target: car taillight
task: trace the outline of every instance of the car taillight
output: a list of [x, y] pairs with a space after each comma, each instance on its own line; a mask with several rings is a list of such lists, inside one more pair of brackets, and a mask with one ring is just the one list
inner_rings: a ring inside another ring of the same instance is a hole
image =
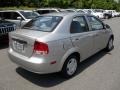
[[42, 55], [44, 55], [49, 53], [49, 49], [47, 44], [42, 42], [35, 41], [34, 46], [34, 53]]

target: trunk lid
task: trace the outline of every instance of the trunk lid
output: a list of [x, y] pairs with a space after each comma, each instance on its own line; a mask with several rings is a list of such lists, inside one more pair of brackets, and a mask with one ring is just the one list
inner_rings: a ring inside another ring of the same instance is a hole
[[34, 44], [36, 40], [36, 39], [40, 38], [49, 34], [49, 32], [44, 32], [31, 30], [27, 30], [23, 29], [25, 30], [18, 30], [14, 32], [10, 33], [10, 45], [12, 49], [16, 52], [21, 54], [27, 57], [31, 57], [33, 53], [34, 48]]

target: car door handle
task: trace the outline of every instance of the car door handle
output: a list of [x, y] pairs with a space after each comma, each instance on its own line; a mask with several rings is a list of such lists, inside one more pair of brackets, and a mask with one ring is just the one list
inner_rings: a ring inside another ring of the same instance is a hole
[[74, 39], [77, 41], [80, 39], [78, 38]]
[[98, 34], [93, 35], [96, 37], [100, 35]]
[[72, 42], [79, 41], [79, 38], [76, 38], [71, 40], [74, 41]]

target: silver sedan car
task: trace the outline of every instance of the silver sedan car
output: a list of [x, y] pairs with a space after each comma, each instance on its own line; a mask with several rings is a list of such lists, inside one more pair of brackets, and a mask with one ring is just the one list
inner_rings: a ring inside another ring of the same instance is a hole
[[53, 13], [41, 16], [36, 18], [32, 20], [23, 27], [23, 29], [14, 31], [9, 34], [9, 41], [10, 39], [9, 46], [9, 51], [8, 51], [10, 59], [21, 67], [27, 70], [35, 73], [44, 74], [56, 72], [61, 72], [65, 77], [69, 78], [73, 76], [76, 72], [78, 68], [78, 63], [81, 62], [96, 53], [103, 49], [107, 50], [108, 51], [112, 50], [113, 46], [113, 44], [114, 36], [110, 27], [110, 26], [105, 24], [100, 20], [94, 16], [85, 14], [75, 13], [67, 13], [63, 12], [65, 13]]

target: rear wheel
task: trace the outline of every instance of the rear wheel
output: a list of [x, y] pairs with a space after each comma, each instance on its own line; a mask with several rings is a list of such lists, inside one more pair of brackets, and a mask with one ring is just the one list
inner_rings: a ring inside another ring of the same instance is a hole
[[76, 72], [78, 67], [78, 58], [76, 56], [72, 55], [70, 57], [69, 56], [67, 60], [66, 60], [64, 64], [61, 72], [62, 74], [65, 78], [69, 78], [75, 75]]

